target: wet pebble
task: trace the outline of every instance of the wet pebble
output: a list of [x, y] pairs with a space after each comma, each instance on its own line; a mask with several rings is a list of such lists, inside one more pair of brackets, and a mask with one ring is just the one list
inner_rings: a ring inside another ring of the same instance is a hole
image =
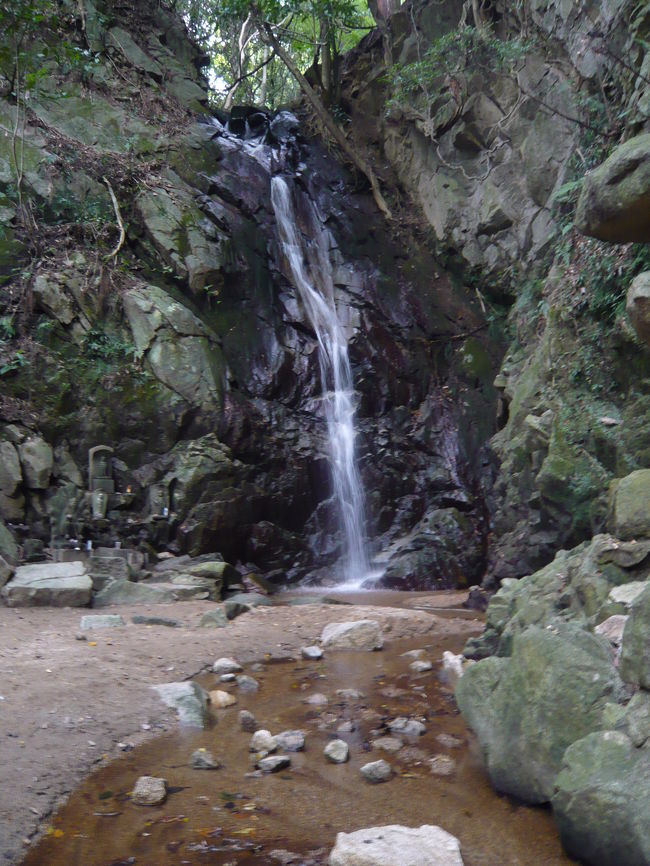
[[392, 753], [399, 751], [402, 747], [403, 743], [399, 738], [384, 736], [373, 740], [372, 743], [373, 748], [380, 749]]
[[323, 653], [319, 646], [314, 645], [303, 647], [302, 646], [301, 651], [302, 658], [309, 660], [318, 660], [323, 657]]
[[336, 691], [336, 695], [344, 699], [355, 700], [361, 699], [365, 697], [364, 693], [356, 689], [349, 689], [340, 689]]
[[355, 726], [354, 722], [348, 720], [341, 723], [337, 728], [337, 732], [342, 733], [351, 733], [355, 730]]
[[245, 732], [254, 733], [258, 727], [255, 717], [252, 713], [246, 710], [241, 710], [239, 713], [239, 721], [241, 729]]
[[349, 759], [349, 749], [348, 745], [344, 740], [336, 739], [328, 743], [325, 747], [323, 753], [329, 762], [338, 764], [347, 762]]
[[225, 708], [233, 705], [237, 703], [237, 698], [228, 692], [220, 690], [209, 691], [210, 702], [212, 706], [216, 708]]
[[204, 748], [199, 748], [192, 753], [191, 760], [191, 765], [193, 769], [202, 770], [209, 770], [218, 769], [220, 766], [219, 762], [215, 759], [212, 753]]
[[366, 764], [360, 768], [360, 772], [367, 781], [374, 784], [388, 781], [392, 776], [393, 772], [389, 763], [382, 759], [377, 761]]
[[275, 739], [278, 747], [285, 751], [292, 752], [296, 752], [304, 750], [305, 744], [305, 735], [303, 731], [299, 730], [287, 730], [275, 735], [274, 739]]
[[265, 754], [269, 754], [275, 751], [278, 747], [278, 743], [275, 737], [267, 730], [261, 729], [256, 731], [251, 739], [249, 746], [249, 751], [257, 753], [264, 752]]
[[275, 773], [287, 768], [291, 765], [291, 760], [289, 756], [283, 755], [278, 756], [273, 756], [265, 757], [259, 760], [256, 765], [259, 770], [266, 774]]
[[320, 693], [314, 693], [314, 694], [305, 699], [305, 703], [314, 706], [324, 706], [328, 704], [328, 698], [324, 694]]
[[433, 775], [442, 776], [450, 776], [456, 771], [456, 762], [452, 757], [442, 754], [438, 754], [429, 759], [430, 768]]
[[405, 717], [398, 717], [389, 723], [388, 727], [391, 732], [400, 734], [407, 737], [417, 737], [422, 735], [426, 732], [426, 727], [423, 723], [413, 719], [409, 719]]
[[153, 806], [161, 804], [165, 801], [167, 794], [167, 784], [166, 779], [149, 776], [141, 776], [136, 782], [131, 798], [133, 802], [139, 805]]
[[401, 654], [401, 657], [409, 658], [418, 659], [425, 653], [425, 649], [414, 649], [405, 652]]
[[236, 681], [236, 675], [233, 673], [225, 673], [227, 674], [222, 674], [219, 679], [223, 683], [227, 683]]
[[238, 686], [242, 691], [247, 692], [256, 692], [259, 688], [259, 684], [257, 680], [252, 677], [245, 675], [238, 675], [236, 678], [236, 682]]
[[221, 674], [237, 673], [243, 670], [242, 666], [234, 659], [226, 657], [221, 657], [215, 661], [212, 669], [214, 673]]
[[433, 666], [431, 662], [426, 660], [416, 660], [409, 665], [410, 670], [414, 673], [421, 673], [432, 670]]
[[454, 748], [460, 748], [463, 744], [463, 740], [460, 738], [445, 732], [440, 732], [436, 737], [437, 742], [444, 747], [453, 749]]

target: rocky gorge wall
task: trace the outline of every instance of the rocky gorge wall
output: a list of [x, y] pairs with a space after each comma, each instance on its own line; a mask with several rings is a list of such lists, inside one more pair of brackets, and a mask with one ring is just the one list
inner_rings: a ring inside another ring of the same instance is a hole
[[[431, 246], [485, 304], [488, 319], [501, 324], [506, 351], [495, 384], [499, 393], [498, 430], [489, 443], [499, 468], [490, 499], [491, 542], [486, 586], [496, 587], [503, 578], [524, 576], [549, 562], [559, 548], [580, 542], [605, 527], [610, 482], [648, 464], [648, 350], [625, 312], [625, 297], [633, 278], [648, 269], [650, 254], [640, 235], [585, 237], [576, 229], [575, 205], [584, 174], [601, 163], [619, 140], [649, 130], [648, 11], [641, 3], [571, 3], [539, 2], [482, 4], [484, 19], [478, 28], [463, 2], [411, 3], [398, 10], [387, 25], [385, 38], [373, 34], [347, 57], [345, 94], [355, 128], [368, 141], [381, 141], [385, 178], [394, 177], [429, 226]], [[645, 297], [641, 282], [636, 290], [640, 310]], [[634, 217], [639, 224], [644, 205], [640, 202]], [[393, 67], [385, 68], [387, 51]]]
[[[53, 59], [29, 102], [0, 104], [4, 128], [14, 129], [23, 162], [22, 195], [30, 216], [21, 223], [11, 138], [1, 144], [3, 298], [0, 510], [5, 558], [39, 559], [49, 543], [120, 543], [150, 551], [213, 552], [284, 582], [311, 574], [327, 580], [341, 547], [331, 503], [315, 341], [283, 269], [269, 196], [270, 169], [295, 177], [296, 196], [308, 195], [330, 236], [339, 315], [347, 327], [358, 398], [359, 460], [368, 498], [371, 534], [386, 554], [385, 584], [405, 587], [465, 585], [481, 579], [487, 552], [481, 444], [493, 430], [495, 393], [492, 384], [499, 349], [489, 340], [480, 303], [441, 266], [415, 232], [385, 226], [366, 194], [354, 192], [350, 177], [316, 142], [304, 140], [293, 122], [267, 116], [274, 147], [244, 141], [207, 112], [207, 93], [199, 71], [204, 59], [173, 15], [143, 2], [128, 8], [86, 3], [83, 20], [74, 4], [66, 5], [61, 27], [86, 60], [79, 69]], [[109, 469], [116, 492], [110, 495], [107, 518], [90, 516], [87, 449], [100, 444], [113, 448]]]

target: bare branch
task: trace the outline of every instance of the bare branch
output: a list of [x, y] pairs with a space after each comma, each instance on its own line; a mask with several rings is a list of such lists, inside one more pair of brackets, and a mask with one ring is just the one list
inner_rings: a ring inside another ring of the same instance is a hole
[[120, 232], [118, 243], [112, 252], [105, 257], [105, 263], [116, 257], [120, 251], [126, 239], [126, 233], [118, 202], [112, 187], [107, 178], [103, 175], [102, 179], [106, 185], [110, 195]]

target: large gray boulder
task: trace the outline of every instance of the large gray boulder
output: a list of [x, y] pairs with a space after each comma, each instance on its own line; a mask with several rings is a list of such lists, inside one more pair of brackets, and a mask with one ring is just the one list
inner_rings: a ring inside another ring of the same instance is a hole
[[92, 589], [92, 582], [83, 562], [74, 561], [65, 563], [46, 563], [23, 566], [16, 569], [14, 576], [1, 590], [0, 594], [9, 607], [32, 606], [73, 607], [82, 607], [90, 604]]
[[618, 146], [603, 164], [586, 175], [582, 191], [577, 206], [575, 224], [582, 233], [602, 240], [618, 243], [650, 241], [650, 134], [641, 134]]
[[11, 442], [5, 441], [0, 441], [0, 491], [7, 496], [12, 496], [22, 481], [22, 472], [18, 453], [15, 447]]
[[14, 573], [14, 569], [0, 554], [0, 587], [3, 587], [8, 581]]
[[530, 803], [544, 803], [553, 795], [555, 778], [561, 767], [564, 753], [569, 745], [603, 726], [603, 713], [608, 702], [617, 702], [622, 692], [622, 684], [613, 664], [613, 657], [606, 641], [566, 622], [544, 629], [532, 626], [514, 637], [511, 658], [488, 658], [468, 668], [456, 687], [456, 699], [463, 715], [478, 737], [492, 783], [498, 790]]
[[386, 825], [359, 830], [351, 833], [338, 833], [335, 846], [330, 854], [329, 861], [330, 866], [463, 866], [458, 839], [437, 826], [429, 825], [413, 828], [397, 825]]
[[51, 446], [38, 436], [31, 436], [18, 446], [18, 451], [26, 485], [32, 489], [44, 489], [48, 487], [54, 463], [54, 456]]
[[650, 862], [650, 747], [635, 748], [628, 736], [619, 731], [600, 731], [591, 734], [570, 746], [565, 753], [563, 767], [556, 780], [556, 788], [552, 801], [556, 821], [563, 844], [570, 855], [592, 866], [647, 866]]
[[640, 686], [645, 689], [650, 689], [650, 581], [648, 581], [645, 588], [631, 606], [629, 615], [623, 635], [620, 665], [621, 676], [627, 681]]
[[617, 537], [625, 540], [642, 538], [650, 536], [650, 469], [642, 469], [633, 472], [619, 481], [616, 486], [614, 496], [613, 523], [613, 532]]
[[158, 584], [158, 585], [131, 582], [127, 580], [116, 580], [109, 583], [94, 596], [93, 607], [100, 608], [120, 604], [141, 604], [172, 603], [178, 600], [177, 588], [171, 585]]
[[321, 637], [321, 643], [323, 647], [333, 649], [351, 649], [378, 650], [383, 647], [383, 636], [378, 622], [374, 620], [360, 620], [351, 622], [331, 623], [324, 627]]

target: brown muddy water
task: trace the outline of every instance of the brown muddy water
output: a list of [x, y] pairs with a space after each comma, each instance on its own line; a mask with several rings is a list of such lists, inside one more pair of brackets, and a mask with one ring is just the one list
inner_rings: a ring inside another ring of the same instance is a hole
[[[436, 676], [443, 650], [461, 651], [464, 639], [429, 636], [386, 644], [381, 653], [332, 651], [319, 661], [260, 659], [259, 665], [245, 669], [261, 683], [257, 694], [244, 694], [234, 685], [219, 683], [216, 674], [204, 674], [198, 679], [205, 688], [231, 691], [238, 699], [234, 706], [213, 712], [213, 724], [207, 731], [183, 730], [146, 743], [96, 771], [53, 819], [48, 834], [27, 856], [22, 866], [201, 866], [276, 866], [280, 863], [325, 864], [338, 832], [391, 823], [413, 826], [436, 824], [459, 838], [465, 866], [568, 866], [572, 861], [563, 854], [550, 811], [524, 807], [492, 792], [474, 741], [457, 710], [450, 690]], [[242, 708], [253, 712], [260, 726], [274, 732], [300, 728], [306, 733], [306, 751], [291, 754], [291, 768], [274, 775], [256, 776], [248, 748], [251, 736], [240, 729], [238, 713]], [[426, 733], [391, 754], [372, 747], [371, 740], [388, 733], [386, 723], [397, 716], [417, 717], [426, 723]], [[160, 807], [142, 807], [130, 802], [129, 795], [140, 775], [164, 776], [171, 792]], [[382, 757], [389, 762], [395, 773], [390, 781], [372, 786], [360, 776], [359, 767]], [[336, 736], [349, 742], [351, 761], [342, 765], [329, 764], [322, 753], [326, 743]], [[197, 748], [208, 748], [223, 766], [217, 770], [191, 770], [190, 757]], [[413, 659], [401, 654], [419, 648], [434, 665], [433, 671], [415, 675], [408, 668]], [[457, 763], [450, 777], [432, 774], [430, 759], [445, 754]], [[325, 694], [329, 703], [321, 707], [305, 702], [314, 693]], [[336, 694], [339, 689], [355, 689], [364, 695], [355, 699]], [[347, 721], [354, 730], [342, 733], [337, 728]]]

